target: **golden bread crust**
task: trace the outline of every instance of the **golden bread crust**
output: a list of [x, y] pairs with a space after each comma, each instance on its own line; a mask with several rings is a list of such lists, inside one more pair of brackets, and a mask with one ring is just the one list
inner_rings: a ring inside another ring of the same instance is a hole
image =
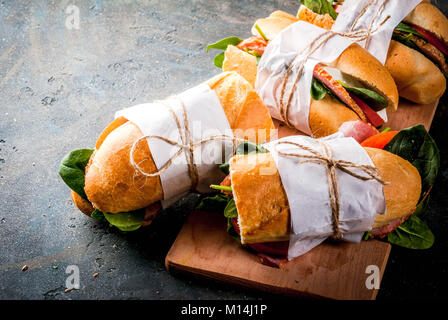
[[405, 216], [414, 210], [419, 200], [421, 193], [421, 178], [417, 169], [408, 161], [396, 155], [381, 149], [371, 148], [365, 148], [380, 174], [383, 180], [390, 183], [384, 187], [384, 192], [387, 210], [385, 215], [376, 216], [373, 228], [384, 226], [394, 220]]
[[307, 22], [309, 23], [317, 26], [324, 29], [329, 30], [331, 29], [335, 21], [329, 14], [323, 14], [325, 15], [315, 13], [310, 9], [303, 5], [302, 4], [299, 8], [297, 15], [298, 20]]
[[[288, 200], [273, 158], [269, 153], [263, 154], [259, 153], [245, 156], [234, 156], [230, 162], [230, 170], [232, 187], [238, 213], [238, 221], [241, 233], [242, 243], [252, 243], [278, 241], [284, 241], [289, 239], [290, 215]], [[415, 209], [421, 194], [421, 179], [417, 169], [412, 164], [398, 156], [384, 150], [372, 148], [365, 148], [384, 181], [390, 183], [384, 187], [384, 193], [387, 211], [385, 215], [377, 216], [373, 228], [378, 228], [407, 215]], [[271, 174], [260, 174], [261, 170], [271, 169]]]
[[277, 35], [284, 29], [291, 25], [299, 20], [295, 16], [280, 10], [272, 12], [267, 18], [262, 18], [257, 20], [251, 30], [252, 34], [257, 36], [261, 36], [257, 30], [256, 31], [255, 24], [259, 27], [268, 40], [272, 40]]
[[[163, 198], [163, 192], [159, 177], [146, 177], [138, 173], [131, 164], [129, 156], [133, 143], [144, 135], [134, 123], [128, 121], [108, 131], [107, 136], [102, 135], [102, 142], [91, 158], [86, 168], [85, 191], [93, 206], [104, 212], [114, 213], [131, 211], [146, 207]], [[235, 72], [225, 72], [214, 77], [206, 82], [216, 93], [231, 127], [237, 137], [248, 139], [254, 142], [263, 143], [267, 141], [274, 132], [274, 126], [268, 110], [249, 83]], [[134, 154], [134, 158], [144, 172], [151, 173], [156, 172], [156, 167], [146, 140], [142, 139], [137, 145]], [[256, 129], [249, 132], [245, 131], [248, 129]]]
[[309, 114], [309, 125], [313, 136], [317, 138], [328, 136], [338, 131], [338, 130], [343, 123], [349, 121], [355, 121], [360, 119], [357, 114], [339, 101], [327, 94], [323, 99], [317, 101], [313, 99], [311, 99]]
[[397, 110], [398, 106], [399, 98], [397, 87], [390, 73], [378, 60], [362, 47], [357, 44], [351, 44], [335, 61], [330, 64], [330, 66], [338, 69], [342, 72], [355, 78], [365, 85], [369, 89], [374, 90], [388, 100], [388, 107], [393, 111]]
[[[110, 133], [103, 142], [100, 148], [95, 152], [86, 168], [85, 185], [85, 191], [89, 200], [93, 206], [103, 212], [107, 212], [114, 213], [131, 211], [145, 207], [163, 198], [163, 193], [159, 177], [146, 177], [136, 173], [135, 168], [131, 165], [129, 156], [133, 143], [143, 135], [139, 128], [132, 122], [127, 122]], [[146, 140], [141, 140], [137, 145], [134, 154], [135, 162], [138, 163], [144, 172], [153, 173], [157, 170]]]
[[92, 212], [95, 210], [89, 201], [88, 201], [83, 198], [78, 194], [75, 191], [71, 190], [71, 198], [76, 207], [83, 213], [88, 216], [90, 217]]
[[[241, 240], [242, 244], [276, 241], [283, 241], [289, 239], [289, 206], [274, 159], [270, 153], [254, 154], [246, 156], [236, 156], [231, 159], [230, 164], [230, 171], [234, 198], [237, 206]], [[262, 174], [261, 170], [269, 170], [267, 174]]]
[[446, 89], [446, 78], [435, 64], [419, 52], [404, 45], [399, 42], [392, 40], [389, 48], [388, 55], [385, 66], [393, 76], [397, 85], [400, 96], [413, 102], [420, 104], [429, 104], [435, 102], [442, 96]]

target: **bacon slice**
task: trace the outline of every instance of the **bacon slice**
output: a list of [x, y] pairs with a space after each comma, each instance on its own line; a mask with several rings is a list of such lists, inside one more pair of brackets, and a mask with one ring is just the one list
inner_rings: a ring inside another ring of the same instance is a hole
[[257, 256], [262, 264], [265, 265], [272, 267], [280, 268], [288, 261], [286, 258], [276, 257], [270, 256], [265, 254], [259, 253]]
[[367, 122], [366, 117], [361, 109], [344, 87], [331, 76], [321, 65], [317, 64], [315, 68], [313, 73], [314, 77], [320, 81], [332, 92], [346, 105], [353, 111], [357, 114], [360, 119]]
[[413, 214], [415, 210], [412, 210], [409, 214], [400, 218], [396, 219], [392, 221], [388, 224], [378, 228], [372, 230], [370, 236], [373, 238], [383, 238], [396, 229]]
[[377, 129], [370, 124], [359, 120], [355, 121], [349, 121], [342, 124], [338, 131], [342, 133], [346, 137], [351, 137], [355, 139], [358, 143], [362, 143], [366, 139], [379, 133]]

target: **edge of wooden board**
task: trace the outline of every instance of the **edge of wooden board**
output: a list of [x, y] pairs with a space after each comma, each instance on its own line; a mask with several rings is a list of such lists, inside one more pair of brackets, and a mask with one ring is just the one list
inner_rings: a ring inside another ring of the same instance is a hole
[[[245, 249], [227, 234], [225, 219], [218, 214], [194, 211], [187, 220], [167, 255], [165, 261], [166, 268], [171, 272], [176, 271], [259, 290], [291, 296], [299, 296], [332, 299], [338, 299], [371, 300], [376, 298], [378, 290], [374, 289], [370, 290], [366, 288], [365, 283], [368, 276], [365, 269], [369, 265], [376, 265], [379, 269], [381, 282], [391, 248], [390, 244], [374, 240], [364, 241], [360, 244], [341, 243], [335, 244], [325, 243], [315, 248], [308, 253], [289, 262], [281, 269], [269, 267], [261, 264], [256, 255]], [[345, 277], [349, 276], [348, 281]]]

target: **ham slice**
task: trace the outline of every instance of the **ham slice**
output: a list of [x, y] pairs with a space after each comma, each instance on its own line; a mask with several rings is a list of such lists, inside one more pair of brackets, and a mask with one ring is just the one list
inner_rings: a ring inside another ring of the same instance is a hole
[[370, 124], [367, 123], [360, 120], [355, 121], [349, 121], [342, 124], [339, 130], [345, 137], [351, 137], [355, 139], [358, 143], [362, 143], [366, 139], [379, 133], [379, 131]]
[[374, 238], [383, 238], [396, 229], [413, 214], [415, 210], [414, 210], [407, 215], [392, 221], [388, 224], [378, 228], [372, 230], [370, 235]]
[[320, 81], [334, 94], [348, 107], [357, 114], [360, 119], [364, 121], [367, 121], [366, 117], [362, 111], [360, 107], [346, 89], [327, 72], [321, 65], [317, 64], [313, 72], [313, 76]]

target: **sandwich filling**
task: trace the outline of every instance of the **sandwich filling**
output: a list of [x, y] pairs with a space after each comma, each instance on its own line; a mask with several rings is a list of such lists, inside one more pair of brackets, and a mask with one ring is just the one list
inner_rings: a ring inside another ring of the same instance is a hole
[[402, 22], [395, 29], [393, 35], [393, 39], [409, 47], [418, 51], [434, 62], [440, 69], [445, 76], [448, 77], [448, 64], [447, 60], [448, 54], [448, 45], [444, 40], [439, 38], [431, 32], [420, 27]]
[[[448, 64], [447, 60], [448, 56], [448, 43], [443, 39], [437, 36], [433, 33], [418, 26], [402, 21], [394, 30], [392, 39], [397, 41], [413, 49], [418, 51], [434, 62], [440, 69], [443, 74], [448, 78]], [[299, 20], [306, 21], [310, 23], [315, 24], [323, 28], [330, 29], [337, 17], [337, 13], [341, 6], [341, 2], [337, 3], [335, 1], [332, 7], [316, 6], [314, 1], [302, 1], [302, 5], [299, 10], [298, 16]], [[324, 16], [326, 23], [322, 23]], [[328, 2], [327, 0], [317, 2]]]

